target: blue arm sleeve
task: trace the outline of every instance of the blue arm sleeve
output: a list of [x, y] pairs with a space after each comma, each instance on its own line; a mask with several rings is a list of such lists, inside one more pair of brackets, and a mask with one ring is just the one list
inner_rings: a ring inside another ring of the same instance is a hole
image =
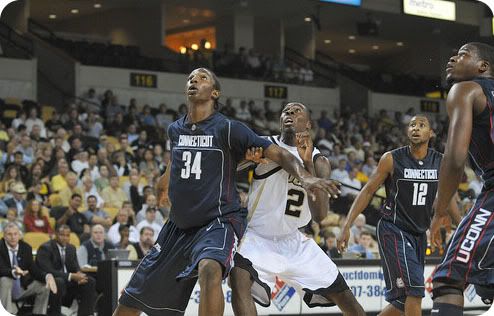
[[229, 133], [229, 145], [232, 150], [237, 161], [243, 160], [246, 150], [252, 147], [261, 147], [264, 149], [268, 148], [272, 143], [269, 141], [259, 136], [244, 124], [240, 122], [231, 120], [231, 123]]

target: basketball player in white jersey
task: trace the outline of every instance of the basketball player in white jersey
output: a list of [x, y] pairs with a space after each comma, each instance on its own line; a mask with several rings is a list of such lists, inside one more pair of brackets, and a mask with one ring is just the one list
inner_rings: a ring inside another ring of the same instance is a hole
[[[231, 274], [232, 302], [235, 315], [240, 316], [257, 314], [254, 301], [263, 306], [269, 306], [271, 295], [277, 277], [296, 289], [309, 307], [338, 305], [345, 315], [359, 316], [366, 314], [356, 300], [336, 266], [315, 242], [300, 232], [299, 228], [307, 225], [312, 218], [319, 222], [327, 215], [329, 207], [328, 195], [321, 191], [310, 197], [297, 181], [274, 162], [266, 160], [255, 168], [253, 181], [249, 193], [248, 206], [249, 212], [252, 216], [235, 258], [235, 266]], [[311, 174], [323, 178], [329, 178], [330, 168], [328, 160], [313, 147], [309, 132], [311, 124], [307, 108], [302, 103], [288, 103], [283, 110], [280, 119], [281, 135], [268, 137], [272, 142], [286, 149], [301, 161]], [[260, 149], [255, 149], [250, 153], [259, 153]]]

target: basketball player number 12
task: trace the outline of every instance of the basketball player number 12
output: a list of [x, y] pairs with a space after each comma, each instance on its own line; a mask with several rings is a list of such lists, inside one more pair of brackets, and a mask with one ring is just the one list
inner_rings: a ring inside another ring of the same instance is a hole
[[413, 183], [414, 188], [412, 205], [425, 205], [426, 203], [426, 197], [428, 189], [428, 184], [426, 183]]
[[184, 168], [181, 169], [181, 178], [184, 179], [189, 179], [191, 174], [191, 173], [195, 175], [195, 179], [198, 180], [201, 178], [201, 172], [202, 174], [201, 165], [201, 152], [197, 152], [194, 157], [192, 161], [192, 152], [188, 151], [184, 151], [182, 156], [182, 160], [184, 163]]

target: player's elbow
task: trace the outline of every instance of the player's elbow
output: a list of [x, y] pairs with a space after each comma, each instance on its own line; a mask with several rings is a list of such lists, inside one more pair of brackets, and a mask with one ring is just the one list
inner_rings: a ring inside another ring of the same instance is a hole
[[459, 170], [463, 170], [465, 163], [466, 158], [466, 154], [464, 154], [456, 152], [446, 153], [443, 159], [443, 163], [449, 170], [454, 171]]

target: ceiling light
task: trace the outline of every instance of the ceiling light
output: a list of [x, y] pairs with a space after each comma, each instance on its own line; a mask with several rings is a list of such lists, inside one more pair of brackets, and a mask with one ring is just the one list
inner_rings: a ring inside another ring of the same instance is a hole
[[94, 8], [98, 8], [96, 9], [101, 8], [101, 4], [99, 3], [95, 3], [94, 6]]
[[305, 17], [304, 20], [306, 22], [311, 22], [312, 21], [311, 17]]
[[195, 44], [195, 43], [191, 45], [191, 48], [194, 50], [198, 50], [199, 48], [198, 44]]
[[379, 48], [379, 46], [377, 45], [373, 45], [372, 48], [374, 50], [378, 50]]
[[353, 35], [351, 35], [347, 37], [349, 38], [347, 39], [351, 40], [355, 40], [357, 38]]
[[183, 46], [182, 47], [181, 45], [179, 49], [181, 54], [185, 54], [187, 52], [187, 48]]
[[326, 44], [330, 44], [331, 42], [331, 40], [329, 39], [325, 39], [324, 42]]
[[55, 19], [58, 17], [54, 14], [50, 14], [49, 17], [49, 19]]
[[211, 46], [211, 42], [207, 41], [204, 43], [204, 48], [207, 49], [211, 49], [212, 45]]
[[71, 12], [73, 14], [78, 14], [79, 12], [79, 10], [77, 9], [71, 9], [70, 13]]
[[356, 50], [354, 49], [349, 49], [348, 53], [349, 52], [351, 54], [355, 54], [356, 52]]
[[404, 43], [402, 42], [397, 42], [396, 45], [399, 46], [404, 46]]
[[191, 22], [190, 21], [189, 19], [183, 19], [183, 23], [187, 24]]

